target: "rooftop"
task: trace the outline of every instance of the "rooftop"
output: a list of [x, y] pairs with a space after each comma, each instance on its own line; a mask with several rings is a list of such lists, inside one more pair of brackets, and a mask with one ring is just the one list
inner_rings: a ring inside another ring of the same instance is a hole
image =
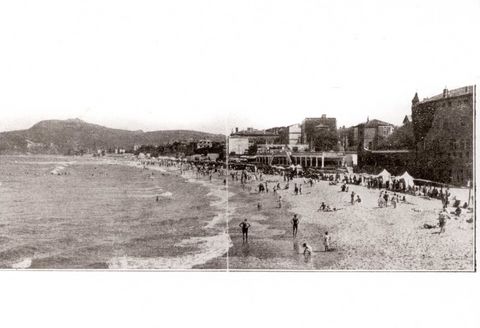
[[363, 125], [364, 127], [371, 128], [382, 126], [394, 126], [393, 124], [376, 119], [374, 119], [367, 121], [367, 122], [356, 125], [355, 127], [359, 127], [359, 126]]
[[277, 133], [267, 132], [264, 130], [259, 130], [251, 128], [246, 129], [248, 130], [244, 130], [232, 133], [231, 136], [246, 136], [244, 137], [253, 136], [278, 136], [278, 134]]
[[425, 98], [421, 101], [418, 103], [424, 103], [434, 101], [461, 96], [471, 94], [473, 94], [474, 88], [474, 86], [466, 86], [452, 90], [444, 89], [443, 93], [433, 96], [429, 98]]

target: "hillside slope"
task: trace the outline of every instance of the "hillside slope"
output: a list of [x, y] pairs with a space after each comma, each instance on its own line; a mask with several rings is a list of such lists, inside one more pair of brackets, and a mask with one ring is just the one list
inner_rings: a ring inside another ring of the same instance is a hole
[[193, 141], [201, 139], [210, 139], [214, 141], [225, 141], [224, 135], [187, 130], [165, 130], [146, 132], [115, 129], [85, 122], [79, 119], [70, 119], [68, 120], [50, 120], [42, 121], [25, 130], [10, 131], [0, 133], [0, 154], [25, 153], [60, 154], [71, 154], [79, 151], [92, 152], [98, 149], [113, 149], [117, 147], [131, 149], [135, 145], [149, 144], [158, 145], [176, 141]]

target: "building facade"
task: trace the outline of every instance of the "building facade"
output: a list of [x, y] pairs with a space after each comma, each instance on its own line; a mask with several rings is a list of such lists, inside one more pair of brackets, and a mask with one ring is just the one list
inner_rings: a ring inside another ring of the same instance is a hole
[[360, 149], [366, 148], [364, 149], [375, 150], [380, 140], [386, 138], [393, 133], [394, 129], [394, 125], [377, 119], [371, 120], [367, 119], [367, 123], [362, 123], [354, 127], [353, 128], [353, 143]]
[[301, 128], [301, 142], [304, 144], [308, 144], [313, 151], [314, 147], [314, 143], [317, 136], [322, 136], [325, 132], [333, 134], [336, 136], [337, 133], [336, 128], [336, 118], [329, 118], [324, 114], [319, 118], [306, 118], [302, 121]]
[[[247, 153], [249, 148], [254, 145], [267, 144], [272, 144], [277, 143], [280, 135], [277, 131], [259, 130], [251, 128], [247, 128], [246, 130], [239, 131], [237, 127], [234, 132], [229, 136], [228, 141], [228, 154], [234, 153], [237, 155], [242, 155]], [[275, 129], [280, 129], [278, 128], [272, 128]]]
[[288, 144], [291, 145], [297, 145], [301, 143], [302, 132], [301, 125], [299, 124], [294, 124], [289, 126], [288, 127]]
[[232, 154], [241, 155], [246, 154], [248, 150], [250, 145], [248, 137], [234, 136], [230, 136], [228, 139], [228, 154]]
[[468, 182], [473, 180], [473, 167], [474, 149], [473, 145], [474, 121], [474, 108], [475, 86], [468, 86], [452, 90], [444, 89], [441, 94], [420, 101], [417, 92], [412, 101], [412, 121], [416, 147], [416, 167], [423, 178], [446, 183], [465, 186]]

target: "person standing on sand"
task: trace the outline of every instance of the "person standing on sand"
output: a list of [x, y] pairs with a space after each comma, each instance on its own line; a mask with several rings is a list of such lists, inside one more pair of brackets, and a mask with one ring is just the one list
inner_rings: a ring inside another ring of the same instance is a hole
[[283, 197], [279, 196], [278, 201], [278, 207], [281, 208], [282, 206], [282, 198]]
[[294, 216], [291, 221], [293, 228], [293, 237], [296, 238], [298, 230], [299, 219], [297, 215], [298, 214], [294, 214]]
[[251, 225], [247, 222], [247, 219], [246, 219], [238, 225], [242, 228], [242, 237], [243, 243], [248, 243], [248, 230]]
[[355, 199], [355, 193], [356, 192], [352, 191], [351, 196], [351, 203], [353, 206]]
[[330, 249], [330, 243], [331, 237], [328, 233], [328, 231], [326, 231], [323, 237], [323, 242], [325, 250], [325, 252], [328, 252]]
[[396, 201], [395, 197], [392, 197], [391, 202], [392, 205], [395, 210], [397, 203], [397, 199]]
[[439, 234], [444, 233], [445, 231], [446, 220], [449, 219], [450, 219], [450, 217], [445, 209], [443, 209], [440, 213], [438, 218], [439, 224], [440, 229]]

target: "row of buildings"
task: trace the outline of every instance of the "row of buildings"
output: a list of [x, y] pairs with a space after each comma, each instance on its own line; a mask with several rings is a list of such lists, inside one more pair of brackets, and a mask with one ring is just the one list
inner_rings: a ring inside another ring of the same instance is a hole
[[337, 129], [336, 118], [328, 117], [324, 114], [318, 118], [306, 118], [300, 123], [294, 124], [284, 127], [278, 127], [262, 130], [250, 128], [240, 131], [236, 128], [231, 134], [229, 138], [229, 154], [238, 155], [247, 154], [250, 147], [254, 145], [270, 144], [271, 145], [286, 145], [294, 152], [301, 150], [318, 151], [328, 151], [337, 150], [357, 151], [359, 147], [373, 150], [376, 149], [379, 141], [389, 136], [394, 132], [395, 125], [375, 119], [364, 122], [352, 127], [347, 128], [343, 127]]
[[[473, 142], [475, 91], [474, 85], [451, 90], [446, 89], [440, 94], [420, 100], [417, 93], [412, 100], [411, 113], [406, 115], [402, 127], [396, 127], [390, 123], [375, 119], [367, 120], [355, 126], [337, 128], [336, 118], [325, 116], [314, 118], [305, 118], [302, 122], [283, 127], [278, 127], [262, 130], [250, 128], [243, 130], [235, 129], [228, 138], [227, 152], [231, 156], [246, 155], [255, 156], [258, 162], [268, 164], [299, 164], [305, 167], [324, 167], [353, 166], [358, 171], [365, 171], [369, 173], [385, 168], [396, 174], [400, 174], [407, 170], [419, 178], [459, 185], [464, 185], [473, 178], [473, 165], [474, 151]], [[403, 134], [412, 139], [412, 143], [392, 145], [402, 145], [400, 149], [385, 149], [385, 141], [392, 140], [397, 129], [398, 135]]]

